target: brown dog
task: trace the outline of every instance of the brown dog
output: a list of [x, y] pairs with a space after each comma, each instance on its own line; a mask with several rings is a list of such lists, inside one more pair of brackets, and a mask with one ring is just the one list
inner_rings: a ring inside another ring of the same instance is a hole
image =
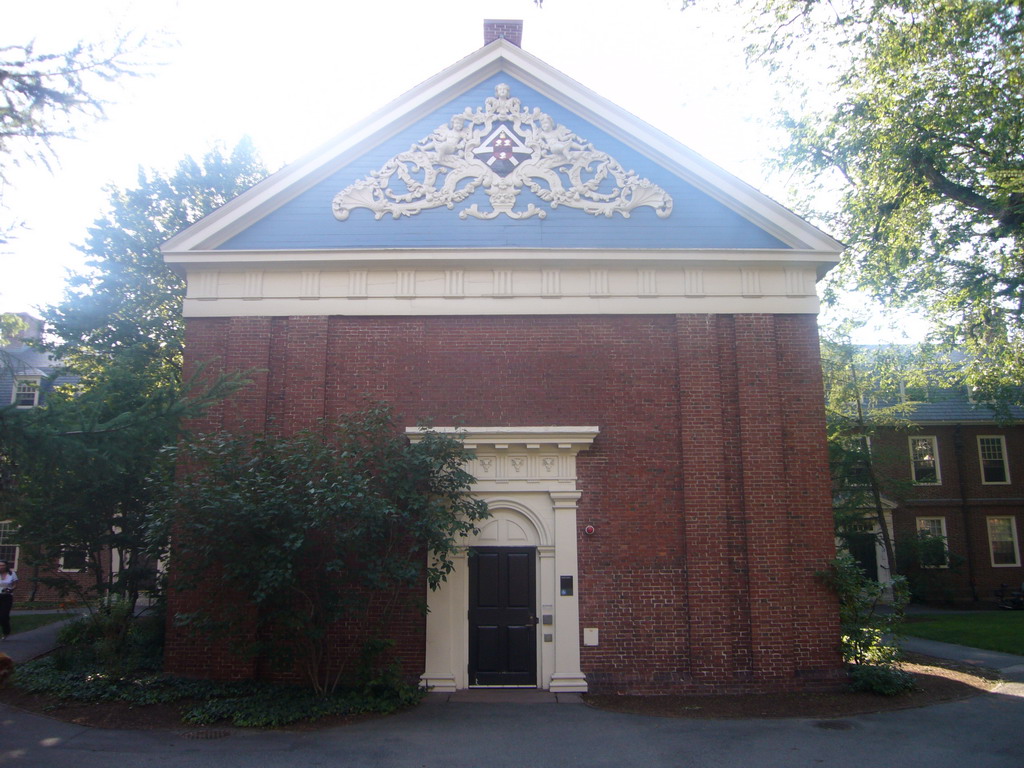
[[13, 673], [15, 665], [13, 660], [8, 656], [6, 654], [0, 653], [0, 687], [4, 684], [8, 677]]

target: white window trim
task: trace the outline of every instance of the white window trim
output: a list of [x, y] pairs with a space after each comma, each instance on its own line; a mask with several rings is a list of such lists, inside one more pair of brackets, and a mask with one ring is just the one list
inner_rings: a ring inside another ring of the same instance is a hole
[[946, 516], [932, 516], [920, 516], [916, 517], [915, 522], [916, 531], [918, 535], [923, 532], [931, 533], [932, 532], [923, 530], [921, 523], [924, 521], [936, 520], [940, 522], [941, 532], [941, 536], [943, 542], [945, 561], [942, 565], [927, 565], [921, 564], [920, 567], [930, 569], [949, 569], [949, 557], [948, 538], [946, 520]]
[[30, 405], [17, 405], [16, 407], [20, 409], [27, 409], [39, 406], [39, 398], [41, 383], [41, 376], [15, 376], [11, 394], [11, 405], [18, 402], [19, 385], [24, 384], [30, 384], [33, 389], [33, 403]]
[[83, 568], [65, 568], [64, 559], [65, 561], [64, 551], [62, 550], [58, 565], [58, 571], [64, 573], [83, 573], [88, 572], [90, 559], [89, 554], [86, 550], [85, 557]]
[[[936, 486], [942, 484], [941, 469], [941, 463], [939, 457], [937, 436], [931, 435], [916, 435], [908, 437], [908, 446], [910, 457], [911, 473], [913, 484], [920, 486]], [[932, 452], [934, 456], [936, 478], [934, 482], [921, 482], [916, 479], [916, 466], [914, 452], [914, 440], [923, 440], [925, 439], [930, 440], [932, 445]]]
[[[983, 485], [1011, 485], [1011, 480], [1005, 436], [1003, 435], [978, 435], [977, 440], [979, 464], [979, 468]], [[1005, 481], [986, 481], [984, 471], [984, 461], [982, 453], [981, 443], [982, 439], [999, 439], [1002, 449], [1002, 458], [1006, 479]]]
[[[11, 544], [9, 543], [6, 545], [14, 547], [14, 556], [13, 560], [14, 564], [12, 570], [18, 571], [18, 563], [20, 556], [20, 546], [16, 544]], [[13, 537], [13, 535], [16, 531], [13, 520], [0, 520], [0, 523], [4, 523], [9, 525], [5, 537], [9, 536]]]
[[[1017, 532], [1016, 519], [1015, 515], [994, 515], [986, 517], [986, 535], [988, 539], [990, 554], [990, 563], [993, 568], [1008, 568], [1021, 566], [1019, 540]], [[1015, 559], [1015, 563], [995, 563], [994, 554], [990, 523], [992, 519], [1009, 519], [1011, 524], [1011, 531], [1013, 539]]]

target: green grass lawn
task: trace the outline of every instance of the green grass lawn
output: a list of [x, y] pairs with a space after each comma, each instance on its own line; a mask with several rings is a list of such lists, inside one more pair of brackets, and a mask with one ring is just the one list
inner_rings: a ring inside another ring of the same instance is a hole
[[1024, 655], [1024, 611], [972, 611], [961, 613], [922, 615], [914, 616], [902, 626], [904, 633], [911, 636], [1020, 655]]
[[13, 614], [11, 617], [11, 625], [12, 633], [22, 633], [55, 622], [65, 620], [69, 615], [65, 613], [56, 613], [52, 614], [31, 614], [23, 615]]

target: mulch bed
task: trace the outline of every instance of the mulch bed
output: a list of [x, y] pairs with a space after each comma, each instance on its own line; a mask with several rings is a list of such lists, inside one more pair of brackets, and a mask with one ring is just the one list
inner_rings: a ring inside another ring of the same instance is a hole
[[[695, 718], [834, 718], [918, 707], [962, 699], [992, 690], [999, 682], [999, 675], [992, 671], [908, 653], [906, 667], [917, 679], [917, 690], [893, 697], [854, 692], [725, 695], [717, 696], [697, 695], [635, 696], [585, 695], [584, 700], [588, 705], [612, 711], [652, 716]], [[24, 710], [91, 727], [126, 729], [166, 729], [194, 733], [200, 739], [204, 731], [225, 726], [199, 727], [180, 723], [180, 712], [186, 703], [134, 706], [117, 702], [79, 703], [61, 701], [48, 696], [32, 694], [10, 687], [0, 691], [0, 702]], [[287, 730], [316, 730], [346, 725], [379, 716], [361, 715], [332, 717], [287, 726]]]
[[963, 699], [990, 691], [998, 684], [1000, 678], [997, 672], [920, 655], [906, 653], [904, 668], [916, 678], [917, 688], [910, 692], [890, 697], [870, 693], [847, 690], [832, 692], [732, 695], [676, 695], [656, 696], [586, 695], [583, 700], [591, 706], [617, 712], [653, 716], [714, 719], [723, 718], [833, 718], [914, 708]]

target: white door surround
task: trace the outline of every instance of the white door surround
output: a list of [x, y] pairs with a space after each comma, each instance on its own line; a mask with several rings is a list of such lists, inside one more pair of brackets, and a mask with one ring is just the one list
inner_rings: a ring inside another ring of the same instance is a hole
[[[420, 683], [436, 691], [449, 692], [468, 687], [468, 622], [469, 590], [467, 552], [473, 546], [537, 547], [538, 687], [558, 692], [585, 692], [588, 686], [580, 667], [577, 542], [577, 502], [581, 495], [576, 482], [576, 455], [590, 446], [598, 433], [598, 427], [557, 427], [489, 427], [437, 428], [433, 431], [459, 435], [476, 456], [465, 469], [476, 478], [472, 493], [486, 502], [493, 516], [481, 523], [478, 532], [455, 557], [455, 569], [437, 591], [428, 591], [428, 612], [426, 622], [426, 667]], [[572, 579], [572, 595], [561, 595], [561, 579]], [[409, 427], [407, 434], [414, 441], [423, 430]]]

